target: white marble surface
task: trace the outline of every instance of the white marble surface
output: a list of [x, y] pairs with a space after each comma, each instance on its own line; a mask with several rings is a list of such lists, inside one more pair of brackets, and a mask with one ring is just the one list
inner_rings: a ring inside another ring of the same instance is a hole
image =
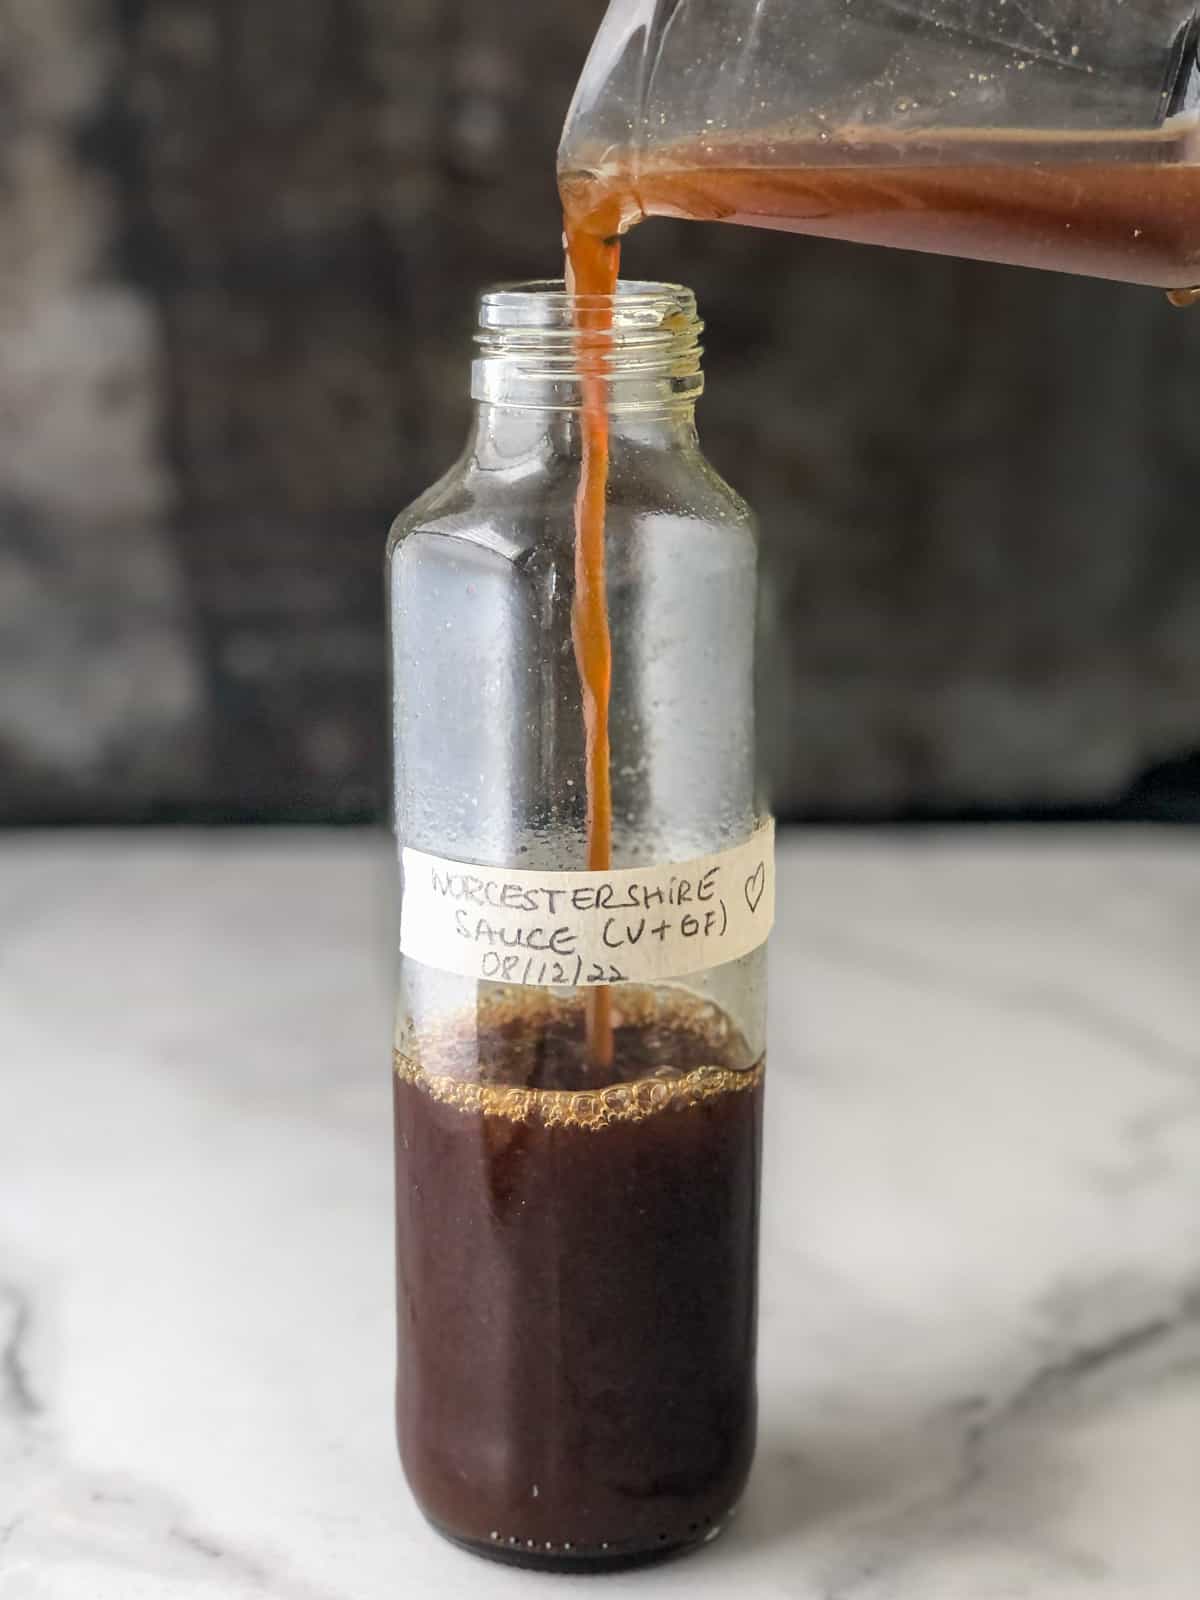
[[[603, 1580], [607, 1592], [841, 1600], [1196, 1600], [1200, 1579], [1200, 855], [1188, 833], [820, 834], [785, 840], [773, 982], [758, 1464], [745, 1507], [729, 1534], [707, 1551], [671, 1566]], [[522, 1576], [458, 1553], [426, 1531], [405, 1492], [393, 1450], [389, 1086], [389, 852], [374, 834], [246, 833], [0, 838], [0, 1600], [385, 1600], [565, 1593], [581, 1580]]]

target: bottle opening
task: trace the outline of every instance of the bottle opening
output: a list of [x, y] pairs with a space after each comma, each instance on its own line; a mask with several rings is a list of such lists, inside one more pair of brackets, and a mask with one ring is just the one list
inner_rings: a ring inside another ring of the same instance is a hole
[[473, 366], [472, 393], [475, 399], [512, 406], [565, 410], [581, 409], [584, 375], [603, 377], [609, 411], [651, 410], [693, 402], [703, 390], [701, 330], [694, 293], [683, 285], [623, 279], [614, 295], [572, 295], [561, 278], [498, 286], [481, 295], [475, 340], [479, 354]]

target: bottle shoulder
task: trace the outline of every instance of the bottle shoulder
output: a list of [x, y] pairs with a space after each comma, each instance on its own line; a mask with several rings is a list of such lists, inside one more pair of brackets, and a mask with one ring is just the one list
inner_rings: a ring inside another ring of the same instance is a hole
[[453, 515], [462, 498], [460, 486], [467, 470], [464, 458], [460, 458], [395, 516], [390, 527], [387, 542], [387, 555], [390, 559], [398, 545], [418, 528], [435, 527], [439, 521]]
[[[388, 542], [389, 558], [413, 534], [479, 543], [494, 553], [498, 547], [497, 530], [508, 534], [498, 542], [509, 546], [514, 558], [537, 544], [572, 540], [580, 467], [577, 457], [556, 454], [544, 460], [526, 461], [508, 468], [483, 465], [467, 456], [462, 458], [394, 519]], [[669, 451], [624, 445], [611, 451], [606, 500], [607, 515], [612, 529], [650, 525], [667, 520], [738, 541], [757, 538], [757, 523], [750, 507], [698, 450]]]

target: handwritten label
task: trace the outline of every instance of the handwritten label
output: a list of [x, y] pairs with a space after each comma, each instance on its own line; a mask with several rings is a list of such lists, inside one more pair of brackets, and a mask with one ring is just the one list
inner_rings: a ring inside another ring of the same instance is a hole
[[516, 984], [582, 986], [661, 981], [719, 965], [748, 954], [766, 940], [774, 920], [774, 823], [768, 819], [742, 845], [681, 863], [598, 872], [537, 871], [462, 864], [409, 848], [403, 849], [404, 887], [400, 941], [402, 953], [424, 964], [469, 977]]

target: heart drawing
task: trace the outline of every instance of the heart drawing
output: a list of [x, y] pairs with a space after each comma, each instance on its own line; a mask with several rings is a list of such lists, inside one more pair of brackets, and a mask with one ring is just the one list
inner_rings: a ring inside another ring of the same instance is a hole
[[756, 912], [765, 890], [766, 875], [764, 862], [760, 862], [755, 871], [746, 880], [744, 888], [745, 897], [751, 913]]

